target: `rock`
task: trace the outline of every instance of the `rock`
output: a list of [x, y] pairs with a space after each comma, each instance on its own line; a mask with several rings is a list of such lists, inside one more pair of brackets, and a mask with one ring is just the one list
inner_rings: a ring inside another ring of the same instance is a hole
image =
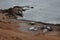
[[29, 30], [32, 31], [37, 31], [39, 29], [35, 27], [30, 27]]

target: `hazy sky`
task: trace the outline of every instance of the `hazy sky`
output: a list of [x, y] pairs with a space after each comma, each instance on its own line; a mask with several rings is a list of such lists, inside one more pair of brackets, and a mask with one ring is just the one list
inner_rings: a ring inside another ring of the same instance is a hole
[[27, 5], [34, 6], [34, 9], [31, 9], [25, 12], [24, 15], [24, 19], [35, 20], [36, 21], [40, 21], [52, 23], [60, 23], [60, 0], [0, 0], [0, 8], [4, 9], [7, 8], [12, 7], [16, 5]]

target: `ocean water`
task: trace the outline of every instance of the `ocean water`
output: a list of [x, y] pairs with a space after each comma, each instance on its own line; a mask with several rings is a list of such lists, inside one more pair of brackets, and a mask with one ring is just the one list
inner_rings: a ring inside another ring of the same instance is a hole
[[44, 22], [48, 23], [52, 23], [57, 24], [57, 23], [60, 24], [60, 0], [0, 0], [0, 9], [4, 9], [18, 5], [20, 6], [29, 5], [34, 7], [34, 9], [31, 9], [25, 12], [24, 11], [24, 15], [23, 19], [31, 20]]

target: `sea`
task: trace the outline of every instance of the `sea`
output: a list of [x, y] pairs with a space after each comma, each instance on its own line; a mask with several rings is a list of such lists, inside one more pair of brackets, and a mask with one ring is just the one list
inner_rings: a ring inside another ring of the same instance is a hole
[[35, 7], [34, 8], [26, 11], [24, 13], [23, 11], [24, 17], [23, 18], [19, 17], [18, 19], [24, 19], [28, 20], [39, 21], [47, 23], [60, 24], [60, 0], [0, 0], [0, 9], [5, 9], [15, 6], [23, 6], [27, 5]]

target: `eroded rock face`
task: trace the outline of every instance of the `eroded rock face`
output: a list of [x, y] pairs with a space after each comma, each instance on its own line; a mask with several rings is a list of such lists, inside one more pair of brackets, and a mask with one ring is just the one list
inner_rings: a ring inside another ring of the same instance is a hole
[[[30, 6], [14, 6], [14, 7], [8, 9], [4, 9], [4, 10], [0, 9], [0, 14], [3, 14], [3, 16], [5, 15], [5, 16], [8, 16], [9, 20], [11, 17], [12, 19], [17, 19], [17, 16], [23, 17], [23, 12], [30, 9], [30, 8], [34, 8], [34, 7], [30, 7]], [[25, 7], [26, 7], [26, 8]], [[25, 8], [25, 9], [24, 8]]]

